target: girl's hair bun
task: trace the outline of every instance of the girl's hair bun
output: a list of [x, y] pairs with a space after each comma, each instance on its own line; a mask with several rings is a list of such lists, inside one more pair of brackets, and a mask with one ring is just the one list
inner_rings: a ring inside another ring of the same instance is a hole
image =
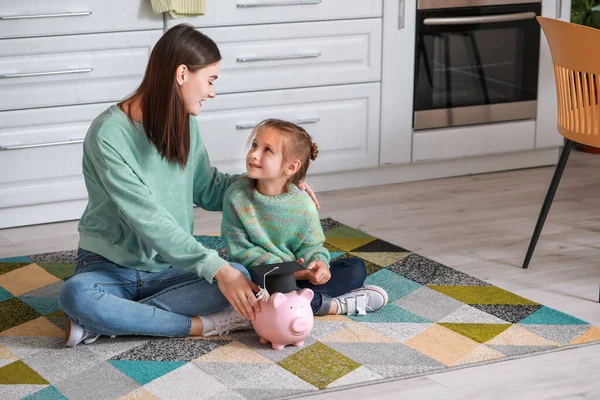
[[314, 161], [317, 157], [318, 153], [318, 147], [316, 143], [312, 141], [311, 146], [310, 155], [310, 159]]

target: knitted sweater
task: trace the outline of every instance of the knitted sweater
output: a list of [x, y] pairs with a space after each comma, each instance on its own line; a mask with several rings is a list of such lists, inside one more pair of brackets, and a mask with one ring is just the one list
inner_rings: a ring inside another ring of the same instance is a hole
[[260, 193], [255, 187], [255, 181], [244, 176], [226, 190], [223, 206], [222, 235], [231, 261], [239, 263], [248, 268], [257, 265], [292, 261], [303, 258], [305, 267], [312, 261], [322, 260], [329, 265], [330, 254], [323, 244], [325, 239], [315, 205], [309, 195], [293, 184], [289, 185], [286, 192], [277, 196], [267, 196]]

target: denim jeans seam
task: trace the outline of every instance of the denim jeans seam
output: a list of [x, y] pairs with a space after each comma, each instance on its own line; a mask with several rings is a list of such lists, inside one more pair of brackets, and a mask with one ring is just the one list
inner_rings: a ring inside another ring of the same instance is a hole
[[140, 303], [145, 304], [145, 303], [158, 297], [171, 292], [197, 283], [197, 281], [193, 281], [191, 282], [186, 282], [179, 285], [173, 286], [160, 292], [148, 297], [147, 297], [140, 301]]
[[181, 275], [165, 279], [156, 279], [145, 282], [145, 284], [158, 284], [169, 283], [173, 281], [181, 280], [185, 280], [186, 279], [190, 276], [197, 276], [196, 274], [190, 273], [191, 274]]
[[186, 322], [186, 326], [185, 328], [182, 336], [189, 336], [190, 334], [192, 322], [192, 318], [188, 316], [187, 315]]
[[92, 286], [92, 288], [107, 287], [125, 287], [134, 286], [133, 284], [129, 283], [116, 284], [112, 283], [95, 282]]

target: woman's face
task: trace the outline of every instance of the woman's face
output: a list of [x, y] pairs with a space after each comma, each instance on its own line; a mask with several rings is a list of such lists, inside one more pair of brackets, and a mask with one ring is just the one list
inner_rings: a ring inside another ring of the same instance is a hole
[[184, 105], [187, 113], [196, 116], [199, 114], [203, 102], [208, 98], [214, 98], [216, 95], [213, 85], [214, 81], [218, 78], [221, 62], [219, 62], [209, 65], [194, 72], [190, 71], [185, 65], [181, 65], [177, 68], [176, 79], [179, 86]]

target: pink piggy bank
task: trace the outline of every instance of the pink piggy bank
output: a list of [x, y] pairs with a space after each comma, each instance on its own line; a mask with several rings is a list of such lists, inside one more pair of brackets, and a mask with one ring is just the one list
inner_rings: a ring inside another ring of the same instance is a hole
[[256, 317], [252, 324], [260, 339], [261, 344], [271, 343], [273, 349], [278, 350], [284, 349], [285, 345], [291, 344], [298, 347], [303, 345], [305, 339], [310, 333], [313, 327], [314, 318], [310, 303], [315, 293], [310, 289], [303, 289], [298, 292], [294, 291], [285, 294], [278, 292], [274, 293], [267, 301], [262, 301], [261, 306], [261, 311], [256, 313]]

